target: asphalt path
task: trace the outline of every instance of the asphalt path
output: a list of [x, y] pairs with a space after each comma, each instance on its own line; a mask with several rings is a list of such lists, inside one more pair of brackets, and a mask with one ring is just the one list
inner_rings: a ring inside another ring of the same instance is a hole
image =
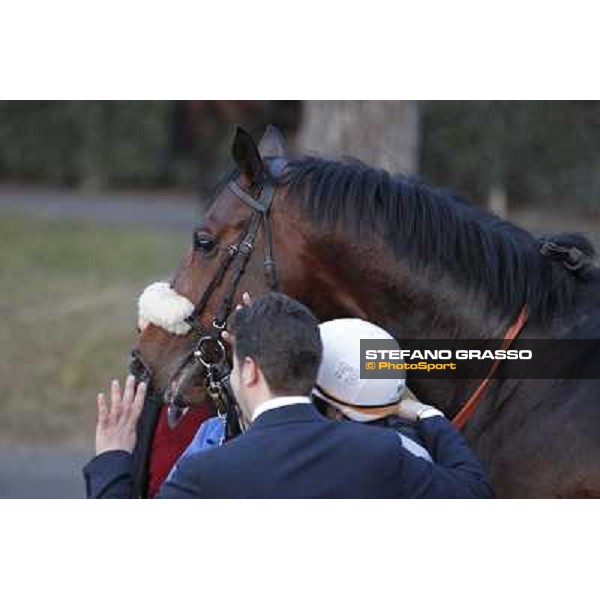
[[0, 498], [85, 498], [84, 480], [81, 472], [83, 465], [93, 457], [93, 452], [92, 448], [76, 447], [59, 448], [38, 446], [32, 447], [0, 444]]
[[194, 195], [176, 194], [164, 194], [152, 192], [110, 193], [96, 194], [59, 190], [45, 190], [21, 188], [0, 187], [0, 219], [2, 212], [9, 213], [31, 214], [47, 218], [90, 220], [100, 224], [139, 224], [168, 229], [184, 229], [191, 230], [202, 214], [202, 206]]

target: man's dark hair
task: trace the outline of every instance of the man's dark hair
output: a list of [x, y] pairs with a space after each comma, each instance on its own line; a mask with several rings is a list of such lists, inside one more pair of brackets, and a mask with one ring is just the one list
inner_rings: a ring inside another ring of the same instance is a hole
[[228, 329], [235, 337], [235, 353], [238, 360], [243, 361], [247, 356], [257, 361], [271, 392], [276, 395], [309, 395], [315, 383], [322, 356], [322, 344], [317, 319], [308, 308], [299, 302], [283, 294], [271, 292], [253, 301], [250, 307], [244, 307], [236, 311], [230, 319]]

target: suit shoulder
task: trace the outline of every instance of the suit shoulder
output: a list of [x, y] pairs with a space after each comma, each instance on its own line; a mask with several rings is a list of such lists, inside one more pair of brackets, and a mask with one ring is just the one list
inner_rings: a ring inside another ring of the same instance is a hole
[[207, 469], [210, 470], [223, 447], [219, 446], [206, 449], [200, 452], [196, 452], [183, 458], [177, 462], [175, 471], [179, 477], [185, 476], [194, 479], [198, 479]]
[[378, 425], [363, 423], [359, 423], [352, 421], [343, 421], [338, 423], [348, 434], [353, 435], [362, 436], [366, 438], [373, 438], [382, 439], [387, 438], [388, 440], [397, 437], [397, 433], [392, 429]]
[[395, 430], [377, 425], [367, 424], [345, 421], [340, 424], [340, 434], [343, 436], [353, 440], [357, 445], [368, 447], [371, 452], [380, 452], [388, 454], [398, 448], [400, 444], [398, 435]]

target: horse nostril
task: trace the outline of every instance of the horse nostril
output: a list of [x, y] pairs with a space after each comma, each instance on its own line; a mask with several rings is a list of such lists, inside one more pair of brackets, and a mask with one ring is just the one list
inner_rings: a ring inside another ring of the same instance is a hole
[[131, 358], [129, 366], [129, 370], [131, 374], [135, 377], [138, 382], [147, 382], [150, 380], [152, 373], [150, 368], [146, 364], [140, 355], [139, 352], [134, 350], [131, 354]]

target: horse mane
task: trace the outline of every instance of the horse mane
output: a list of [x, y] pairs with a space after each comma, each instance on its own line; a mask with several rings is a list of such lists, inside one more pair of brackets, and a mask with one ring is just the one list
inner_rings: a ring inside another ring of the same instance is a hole
[[[304, 157], [290, 162], [279, 181], [289, 185], [289, 198], [295, 192], [303, 212], [316, 227], [332, 230], [341, 227], [357, 236], [380, 237], [396, 257], [406, 259], [412, 267], [437, 278], [447, 273], [467, 291], [478, 295], [485, 300], [487, 307], [503, 315], [515, 316], [524, 304], [529, 305], [530, 319], [543, 323], [567, 313], [574, 305], [578, 279], [560, 263], [549, 259], [540, 253], [540, 241], [527, 231], [483, 209], [464, 200], [447, 190], [433, 188], [419, 181], [372, 168], [354, 159], [336, 161], [313, 157]], [[562, 236], [562, 240], [569, 241], [593, 255], [593, 247], [587, 238]]]

